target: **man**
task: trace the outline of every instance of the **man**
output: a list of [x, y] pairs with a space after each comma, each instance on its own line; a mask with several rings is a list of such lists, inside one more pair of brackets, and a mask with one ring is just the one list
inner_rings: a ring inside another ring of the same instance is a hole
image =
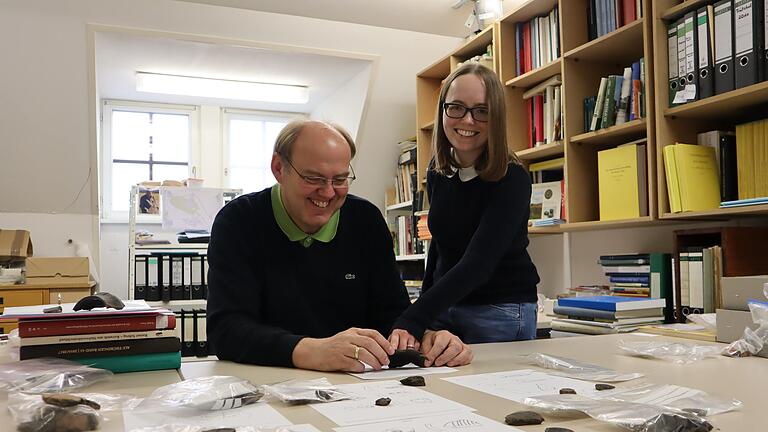
[[[278, 183], [271, 188], [237, 198], [220, 211], [213, 225], [208, 252], [208, 338], [218, 358], [240, 362], [328, 371], [364, 371], [363, 362], [377, 369], [388, 364], [388, 356], [395, 349], [383, 335], [389, 332], [394, 321], [410, 303], [395, 266], [391, 236], [377, 208], [367, 201], [347, 194], [350, 182], [355, 178], [349, 163], [355, 152], [354, 142], [343, 129], [323, 122], [300, 120], [286, 126], [276, 140], [271, 169]], [[427, 365], [464, 365], [472, 360], [471, 350], [452, 334], [443, 331], [425, 333], [420, 346], [427, 358]]]

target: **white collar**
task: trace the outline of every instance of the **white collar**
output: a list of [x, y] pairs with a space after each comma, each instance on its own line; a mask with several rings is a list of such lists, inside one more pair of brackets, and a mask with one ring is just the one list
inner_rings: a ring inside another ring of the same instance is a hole
[[[462, 167], [458, 168], [459, 178], [462, 182], [466, 182], [472, 180], [479, 175], [475, 169], [474, 165], [467, 167]], [[455, 174], [457, 170], [454, 166], [450, 166], [451, 172], [447, 177], [452, 178]], [[458, 160], [456, 156], [455, 152], [453, 148], [451, 148], [451, 153], [454, 159]]]

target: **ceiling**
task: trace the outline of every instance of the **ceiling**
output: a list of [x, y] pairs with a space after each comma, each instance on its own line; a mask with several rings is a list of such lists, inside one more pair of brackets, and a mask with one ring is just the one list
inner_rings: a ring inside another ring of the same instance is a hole
[[[367, 69], [371, 62], [364, 60], [295, 52], [289, 53], [259, 48], [221, 45], [118, 33], [98, 33], [96, 39], [96, 55], [99, 96], [103, 99], [114, 99], [199, 105], [212, 105], [272, 111], [311, 112], [330, 95], [353, 78]], [[137, 92], [135, 77], [137, 71], [245, 81], [264, 82], [310, 86], [310, 95], [308, 104], [283, 104], [227, 100]]]
[[[460, 0], [278, 0], [178, 0], [189, 2], [245, 9], [361, 24], [463, 38], [469, 35], [464, 23], [473, 9], [473, 1], [469, 1], [457, 10], [451, 7]], [[502, 0], [503, 11], [507, 12], [521, 4], [526, 0]]]

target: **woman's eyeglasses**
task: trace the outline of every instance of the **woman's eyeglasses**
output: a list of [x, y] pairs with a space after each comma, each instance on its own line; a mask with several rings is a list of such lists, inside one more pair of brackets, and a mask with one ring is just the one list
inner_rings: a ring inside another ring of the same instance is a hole
[[445, 113], [449, 118], [460, 119], [465, 117], [468, 111], [475, 121], [486, 122], [489, 120], [489, 111], [487, 107], [483, 106], [478, 106], [471, 108], [469, 108], [461, 104], [455, 103], [444, 103], [443, 108]]

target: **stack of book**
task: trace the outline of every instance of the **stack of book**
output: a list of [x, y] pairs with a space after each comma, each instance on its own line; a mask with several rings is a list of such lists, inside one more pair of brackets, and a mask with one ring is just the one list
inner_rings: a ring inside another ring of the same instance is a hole
[[545, 65], [560, 57], [559, 10], [557, 6], [545, 15], [534, 17], [526, 22], [517, 22], [515, 30], [515, 69], [517, 77]]
[[584, 131], [594, 131], [645, 117], [645, 71], [644, 61], [642, 57], [639, 61], [624, 69], [622, 75], [611, 75], [601, 78], [597, 96], [584, 99]]
[[561, 332], [588, 334], [604, 334], [623, 333], [633, 331], [644, 325], [661, 324], [664, 320], [665, 299], [647, 299], [613, 296], [593, 296], [591, 297], [575, 297], [558, 299], [553, 309], [556, 317], [551, 320], [552, 329]]
[[528, 148], [532, 148], [562, 140], [562, 125], [563, 101], [561, 89], [562, 81], [559, 74], [526, 91], [523, 96], [527, 104], [528, 121], [527, 125], [528, 139]]
[[611, 294], [615, 296], [664, 299], [667, 322], [672, 322], [673, 300], [673, 287], [672, 260], [671, 254], [654, 252], [650, 253], [622, 254], [618, 255], [601, 255], [598, 261], [605, 275], [609, 278]]
[[181, 359], [181, 344], [176, 332], [176, 319], [174, 313], [166, 309], [149, 307], [144, 300], [125, 301], [125, 308], [121, 310], [100, 308], [89, 311], [73, 311], [73, 303], [61, 305], [62, 312], [46, 313], [42, 310], [58, 305], [49, 305], [5, 308], [2, 319], [17, 319], [19, 336], [19, 359], [23, 360], [44, 357], [54, 357], [72, 360], [86, 365], [109, 370], [116, 373], [180, 368]]

